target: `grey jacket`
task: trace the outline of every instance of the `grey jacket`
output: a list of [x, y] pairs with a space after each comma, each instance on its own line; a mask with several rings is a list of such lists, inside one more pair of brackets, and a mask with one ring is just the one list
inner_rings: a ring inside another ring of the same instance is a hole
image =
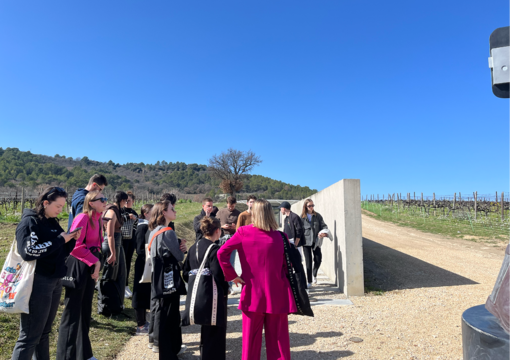
[[[178, 261], [184, 261], [184, 253], [180, 249], [179, 241], [174, 231], [170, 230], [157, 236], [153, 241], [150, 252], [151, 252], [151, 259], [157, 256], [164, 257], [168, 252]], [[153, 230], [151, 232], [149, 236], [149, 243], [153, 235], [158, 231], [164, 227], [160, 225]]]
[[306, 216], [302, 218], [304, 233], [304, 237], [303, 246], [313, 246], [317, 242], [317, 238], [320, 231], [328, 228], [324, 222], [322, 217], [319, 213], [312, 215], [311, 223]]

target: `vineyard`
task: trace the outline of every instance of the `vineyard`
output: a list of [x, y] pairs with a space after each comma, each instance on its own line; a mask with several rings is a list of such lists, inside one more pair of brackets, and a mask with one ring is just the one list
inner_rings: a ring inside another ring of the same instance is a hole
[[461, 194], [457, 195], [436, 197], [435, 193], [432, 197], [423, 197], [422, 193], [419, 199], [409, 193], [404, 197], [400, 194], [389, 194], [383, 197], [377, 195], [365, 196], [362, 202], [362, 209], [368, 211], [371, 216], [403, 225], [434, 233], [443, 233], [451, 236], [474, 240], [478, 238], [508, 239], [510, 226], [509, 216], [510, 208], [510, 202], [505, 200], [504, 193], [493, 195], [479, 195], [475, 191], [472, 196], [462, 198]]
[[[14, 191], [10, 193], [0, 193], [0, 221], [15, 222], [20, 220], [23, 209], [30, 208], [34, 208], [39, 194], [35, 191], [29, 192], [21, 189], [18, 191]], [[150, 192], [143, 191], [138, 194], [134, 207], [138, 211], [144, 203], [156, 203], [162, 194], [148, 193]], [[187, 194], [181, 194], [177, 192], [176, 194], [180, 203], [193, 201], [200, 202], [203, 196]], [[65, 210], [59, 215], [59, 219], [67, 219], [71, 204], [71, 200], [75, 189], [68, 192], [68, 196]], [[103, 194], [108, 198], [110, 203], [114, 201], [114, 196], [115, 190], [106, 188]]]

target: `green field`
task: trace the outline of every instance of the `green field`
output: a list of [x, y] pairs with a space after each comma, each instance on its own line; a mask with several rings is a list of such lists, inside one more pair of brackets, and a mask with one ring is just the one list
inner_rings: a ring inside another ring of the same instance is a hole
[[489, 213], [487, 217], [483, 213], [479, 213], [476, 220], [473, 217], [473, 213], [465, 212], [458, 212], [449, 216], [444, 215], [442, 211], [438, 210], [430, 210], [430, 214], [420, 209], [404, 209], [400, 207], [377, 203], [362, 201], [362, 208], [365, 214], [380, 220], [391, 222], [401, 226], [414, 228], [426, 232], [474, 241], [498, 242], [503, 241], [508, 241], [509, 235], [510, 223], [508, 215], [503, 222], [500, 215], [495, 213]]
[[[125, 299], [125, 309], [123, 314], [106, 318], [97, 314], [97, 298], [94, 296], [92, 319], [90, 334], [94, 355], [97, 359], [113, 359], [129, 338], [135, 334], [135, 313], [131, 306], [131, 300]], [[19, 331], [19, 315], [0, 314], [0, 360], [10, 359]], [[178, 236], [187, 239], [189, 247], [194, 241], [195, 237], [192, 225], [193, 218], [201, 212], [201, 203], [186, 203], [176, 203], [177, 217], [175, 223]], [[12, 219], [0, 219], [0, 265], [4, 263], [14, 238], [16, 223], [7, 220], [19, 220], [19, 216], [14, 215]], [[55, 358], [56, 346], [61, 315], [64, 308], [62, 295], [61, 305], [54, 323], [50, 341], [51, 358]], [[133, 284], [135, 253], [130, 274], [130, 284]], [[62, 216], [61, 224], [65, 229], [67, 226], [67, 216]], [[225, 207], [225, 203], [214, 204], [220, 208]], [[137, 202], [135, 209], [139, 211], [140, 206]]]

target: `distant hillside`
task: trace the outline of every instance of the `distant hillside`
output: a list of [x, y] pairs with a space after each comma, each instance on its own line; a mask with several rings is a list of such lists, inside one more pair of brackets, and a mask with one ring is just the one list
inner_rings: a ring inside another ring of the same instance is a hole
[[[112, 162], [100, 162], [91, 160], [87, 157], [79, 158], [73, 158], [59, 155], [51, 156], [39, 155], [21, 151], [16, 148], [0, 148], [0, 188], [6, 189], [23, 186], [27, 188], [37, 189], [44, 185], [55, 185], [65, 187], [70, 190], [85, 186], [92, 174], [101, 173], [107, 176], [110, 187], [117, 190], [133, 190], [153, 193], [174, 190], [184, 194], [205, 194], [212, 196], [223, 193], [218, 187], [219, 183], [218, 179], [213, 179], [206, 165], [192, 164], [186, 164], [181, 162], [171, 163], [164, 161], [159, 161], [155, 164], [129, 163], [122, 165]], [[241, 193], [255, 193], [261, 197], [270, 198], [301, 199], [315, 193], [315, 189], [289, 184], [259, 175], [247, 175]]]

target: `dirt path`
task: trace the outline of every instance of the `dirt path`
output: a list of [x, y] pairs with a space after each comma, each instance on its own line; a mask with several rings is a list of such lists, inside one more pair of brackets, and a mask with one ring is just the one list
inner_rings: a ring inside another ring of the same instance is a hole
[[[289, 316], [293, 359], [442, 359], [462, 359], [461, 312], [472, 306], [484, 303], [491, 291], [501, 265], [504, 254], [504, 244], [496, 246], [462, 240], [449, 239], [378, 221], [363, 215], [363, 236], [365, 275], [368, 286], [384, 290], [382, 295], [350, 298], [354, 306], [314, 306], [315, 318]], [[227, 348], [227, 359], [240, 359], [241, 345], [241, 315], [235, 306], [230, 306]], [[147, 347], [147, 337], [133, 337], [119, 355], [118, 359], [159, 359]], [[181, 359], [198, 359], [199, 331], [198, 327], [183, 328], [183, 339], [190, 349]], [[344, 298], [342, 294], [332, 291], [331, 285], [321, 284], [314, 289], [313, 296], [318, 299]], [[356, 343], [349, 340], [354, 337], [362, 338], [364, 342]]]

